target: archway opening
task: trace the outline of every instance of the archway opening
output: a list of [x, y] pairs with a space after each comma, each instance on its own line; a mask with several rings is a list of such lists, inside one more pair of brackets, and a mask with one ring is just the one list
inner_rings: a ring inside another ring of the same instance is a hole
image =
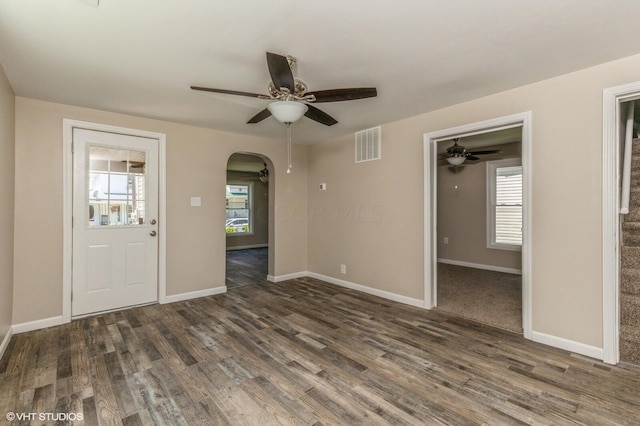
[[273, 163], [266, 157], [258, 154], [239, 152], [231, 155], [227, 163], [226, 178], [226, 207], [225, 223], [226, 245], [226, 264], [225, 283], [228, 289], [266, 282], [273, 269], [273, 246], [272, 242], [273, 228]]

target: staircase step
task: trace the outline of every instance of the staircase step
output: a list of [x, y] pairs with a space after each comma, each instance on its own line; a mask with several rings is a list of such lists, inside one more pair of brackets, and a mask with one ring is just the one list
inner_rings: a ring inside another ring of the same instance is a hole
[[624, 338], [626, 339], [635, 342], [640, 343], [640, 328], [635, 327], [626, 325], [621, 325], [620, 328], [620, 335], [625, 337]]
[[640, 296], [640, 270], [636, 269], [630, 269], [623, 266], [621, 274], [620, 285], [620, 289], [621, 293], [632, 295]]
[[640, 247], [640, 222], [634, 221], [625, 221], [622, 225], [622, 232], [623, 246], [630, 247]]
[[619, 342], [620, 361], [631, 363], [636, 365], [640, 365], [640, 342], [626, 339], [621, 336]]
[[629, 205], [630, 211], [640, 211], [640, 187], [632, 187], [631, 189], [630, 187], [629, 200]]
[[619, 336], [620, 336], [619, 345], [620, 357], [621, 361], [629, 362], [640, 366], [640, 328], [626, 325], [620, 325]]
[[619, 351], [621, 360], [635, 364], [640, 366], [640, 139], [633, 139], [630, 190], [629, 214], [624, 217], [622, 225], [621, 274], [620, 299], [620, 312]]
[[626, 222], [640, 222], [640, 209], [636, 207], [637, 208], [632, 208], [630, 204], [630, 212], [626, 215], [624, 216], [623, 223]]
[[629, 201], [629, 213], [622, 218], [623, 223], [636, 222], [640, 222], [640, 192], [636, 193], [638, 194], [632, 192]]
[[620, 299], [620, 324], [623, 325], [633, 327], [640, 328], [640, 296], [630, 295], [622, 292]]
[[633, 274], [637, 273], [640, 280], [640, 247], [635, 247], [623, 246], [621, 250], [621, 264], [623, 271], [626, 270]]

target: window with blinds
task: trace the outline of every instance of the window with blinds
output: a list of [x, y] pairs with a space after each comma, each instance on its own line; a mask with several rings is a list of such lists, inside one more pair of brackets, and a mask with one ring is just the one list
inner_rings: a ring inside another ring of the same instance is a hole
[[522, 167], [519, 159], [508, 159], [487, 162], [488, 210], [487, 244], [489, 248], [512, 250], [521, 250], [522, 242]]

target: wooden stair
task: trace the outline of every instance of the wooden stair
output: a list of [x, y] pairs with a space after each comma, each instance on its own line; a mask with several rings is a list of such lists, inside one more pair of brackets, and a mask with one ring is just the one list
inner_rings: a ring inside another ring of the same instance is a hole
[[627, 362], [640, 365], [640, 139], [633, 139], [633, 149], [629, 208], [629, 214], [624, 216], [622, 226], [621, 274], [620, 305], [620, 360]]

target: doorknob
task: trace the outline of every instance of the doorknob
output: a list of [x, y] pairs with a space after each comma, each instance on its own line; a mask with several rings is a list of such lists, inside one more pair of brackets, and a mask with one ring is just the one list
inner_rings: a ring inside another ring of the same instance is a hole
[[155, 230], [152, 230], [149, 234], [150, 236], [155, 237], [157, 234]]

